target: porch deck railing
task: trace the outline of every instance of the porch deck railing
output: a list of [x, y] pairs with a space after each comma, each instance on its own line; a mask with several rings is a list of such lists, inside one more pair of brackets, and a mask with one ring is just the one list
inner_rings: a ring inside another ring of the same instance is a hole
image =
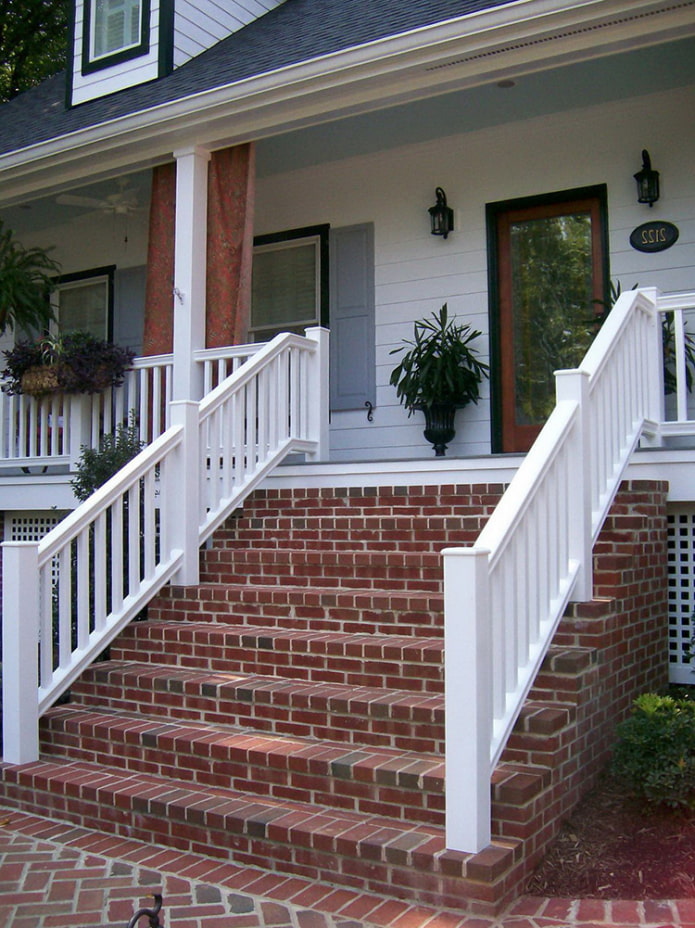
[[[169, 579], [181, 584], [198, 583], [198, 547], [266, 475], [289, 452], [302, 452], [319, 459], [326, 451], [328, 414], [327, 332], [311, 328], [305, 337], [289, 334], [279, 335], [218, 384], [201, 402], [171, 402], [171, 426], [39, 542], [6, 542], [3, 547], [3, 704], [4, 760], [23, 764], [38, 758], [38, 719]], [[215, 378], [227, 372], [216, 368]]]
[[[135, 358], [121, 386], [93, 395], [76, 395], [58, 394], [38, 399], [27, 395], [9, 396], [0, 392], [0, 467], [39, 467], [51, 465], [61, 465], [73, 471], [78, 461], [82, 446], [98, 447], [103, 436], [115, 431], [118, 425], [128, 423], [132, 415], [145, 442], [152, 442], [169, 427], [169, 406], [172, 396], [173, 354]], [[193, 356], [201, 366], [205, 395], [235, 371], [263, 345], [253, 344], [198, 351]]]
[[[639, 438], [658, 441], [662, 434], [694, 433], [688, 412], [683, 312], [695, 306], [695, 293], [660, 298], [655, 290], [640, 290], [621, 295], [578, 370], [556, 373], [557, 405], [474, 546], [444, 550], [447, 808], [447, 847], [469, 852], [479, 851], [490, 842], [490, 777], [569, 599], [587, 600], [591, 597], [591, 550]], [[677, 419], [665, 423], [662, 354], [662, 313], [675, 314]]]

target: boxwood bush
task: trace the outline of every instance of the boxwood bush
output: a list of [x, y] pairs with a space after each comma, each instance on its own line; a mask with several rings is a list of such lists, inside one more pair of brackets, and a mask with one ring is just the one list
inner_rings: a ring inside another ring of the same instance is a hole
[[695, 809], [695, 701], [650, 693], [646, 693], [635, 700], [632, 715], [617, 727], [617, 742], [614, 749], [612, 767], [614, 775], [636, 796], [644, 800], [650, 806], [663, 806], [679, 809]]

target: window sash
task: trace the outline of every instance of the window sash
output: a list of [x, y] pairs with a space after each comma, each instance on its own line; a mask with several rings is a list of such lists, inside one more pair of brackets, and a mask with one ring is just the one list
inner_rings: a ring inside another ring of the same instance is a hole
[[64, 333], [77, 330], [86, 331], [101, 339], [108, 339], [109, 307], [109, 276], [100, 276], [58, 285], [54, 292], [52, 301], [55, 314], [57, 332]]
[[90, 59], [94, 61], [137, 46], [141, 43], [142, 16], [142, 0], [91, 0], [92, 4], [90, 47]]
[[320, 317], [320, 236], [312, 236], [254, 247], [250, 336], [255, 341], [266, 341], [279, 332], [286, 331], [302, 332], [307, 326], [316, 325]]

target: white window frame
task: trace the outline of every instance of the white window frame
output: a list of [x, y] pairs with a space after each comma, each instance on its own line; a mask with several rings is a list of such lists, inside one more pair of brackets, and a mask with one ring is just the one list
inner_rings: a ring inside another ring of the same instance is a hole
[[67, 331], [75, 331], [72, 328], [65, 330], [60, 316], [60, 298], [62, 293], [98, 284], [103, 284], [104, 292], [103, 321], [104, 319], [103, 329], [97, 336], [105, 340], [110, 340], [112, 324], [112, 300], [113, 286], [112, 275], [107, 271], [99, 271], [94, 273], [87, 273], [83, 275], [77, 275], [73, 278], [59, 281], [51, 293], [51, 303], [55, 316], [55, 321], [51, 323], [50, 328], [52, 334], [58, 334]]
[[[292, 329], [303, 328], [320, 324], [322, 309], [322, 238], [320, 234], [313, 234], [304, 236], [288, 238], [265, 244], [254, 245], [254, 255], [273, 253], [301, 247], [313, 246], [315, 258], [314, 301], [313, 314], [295, 320], [287, 326]], [[253, 307], [252, 305], [249, 332], [249, 340], [254, 341], [264, 341], [268, 339], [263, 333], [270, 333], [270, 338], [280, 328], [277, 324], [253, 325]]]
[[[143, 37], [143, 6], [144, 0], [87, 0], [90, 4], [90, 34], [89, 39], [90, 61], [98, 61], [141, 46]], [[98, 11], [99, 7], [107, 11], [102, 13], [105, 20], [102, 27], [104, 32], [108, 35], [108, 17], [118, 12], [115, 8], [119, 6], [123, 8], [123, 15], [127, 18], [132, 18], [132, 8], [137, 6], [137, 35], [134, 41], [126, 43], [99, 53], [96, 52], [98, 29]]]

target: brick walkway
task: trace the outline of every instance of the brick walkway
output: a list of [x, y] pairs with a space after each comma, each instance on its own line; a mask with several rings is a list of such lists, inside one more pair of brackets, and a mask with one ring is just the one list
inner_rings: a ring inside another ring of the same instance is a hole
[[[169, 850], [128, 839], [117, 838], [0, 807], [0, 927], [5, 928], [58, 928], [72, 926], [100, 926], [104, 928], [125, 928], [136, 907], [153, 905], [152, 894], [160, 891], [165, 899], [161, 919], [165, 928], [358, 928], [361, 924], [382, 928], [609, 928], [695, 928], [695, 900], [669, 902], [575, 901], [522, 897], [498, 920], [435, 911], [344, 889], [338, 889]], [[140, 919], [139, 928], [147, 925], [147, 918]]]

